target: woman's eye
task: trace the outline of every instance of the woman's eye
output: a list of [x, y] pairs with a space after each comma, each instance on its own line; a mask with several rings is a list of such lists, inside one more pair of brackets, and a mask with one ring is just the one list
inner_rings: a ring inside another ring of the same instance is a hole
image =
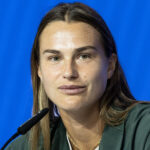
[[91, 58], [91, 55], [89, 54], [81, 54], [80, 56], [79, 54], [79, 59], [86, 59], [84, 60]]
[[47, 58], [49, 59], [47, 60], [53, 61], [57, 61], [61, 58], [58, 56], [51, 56]]

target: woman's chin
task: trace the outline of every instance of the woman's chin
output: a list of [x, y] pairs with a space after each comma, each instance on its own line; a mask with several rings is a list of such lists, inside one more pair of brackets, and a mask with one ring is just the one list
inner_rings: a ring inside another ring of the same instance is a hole
[[70, 102], [68, 103], [64, 103], [60, 105], [57, 105], [58, 109], [60, 110], [60, 109], [67, 112], [75, 112], [80, 110], [81, 108], [82, 110], [83, 105], [82, 107], [81, 103], [74, 102]]

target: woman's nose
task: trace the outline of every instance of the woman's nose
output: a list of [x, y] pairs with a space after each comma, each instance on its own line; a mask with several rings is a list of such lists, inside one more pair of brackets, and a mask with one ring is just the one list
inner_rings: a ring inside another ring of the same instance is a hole
[[76, 67], [74, 63], [72, 62], [68, 62], [64, 64], [64, 69], [63, 78], [69, 79], [70, 80], [78, 78], [78, 72]]

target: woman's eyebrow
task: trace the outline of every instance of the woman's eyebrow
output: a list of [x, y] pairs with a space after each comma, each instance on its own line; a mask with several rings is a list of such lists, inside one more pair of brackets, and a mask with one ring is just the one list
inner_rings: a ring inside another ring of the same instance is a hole
[[98, 51], [96, 47], [92, 46], [83, 46], [85, 47], [76, 48], [75, 51], [80, 52], [86, 50], [91, 49], [95, 51]]
[[59, 50], [47, 49], [43, 51], [43, 54], [47, 53], [60, 54], [60, 51]]
[[[90, 49], [97, 51], [98, 51], [96, 47], [92, 46], [83, 46], [85, 47], [80, 47], [75, 49], [75, 52], [80, 52]], [[43, 51], [43, 54], [47, 53], [60, 54], [61, 52], [61, 51], [53, 49], [47, 49]]]

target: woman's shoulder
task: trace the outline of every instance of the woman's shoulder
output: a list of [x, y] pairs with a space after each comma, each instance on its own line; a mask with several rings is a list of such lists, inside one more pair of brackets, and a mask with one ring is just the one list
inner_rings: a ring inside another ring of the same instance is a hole
[[124, 137], [124, 142], [131, 146], [131, 149], [142, 150], [149, 150], [150, 148], [150, 103], [146, 102], [139, 102], [131, 109], [125, 122], [124, 132], [125, 138]]
[[[32, 131], [27, 132], [25, 135], [22, 135], [20, 136], [10, 143], [6, 149], [7, 150], [30, 150], [30, 139], [29, 141], [30, 137], [30, 132]], [[59, 126], [60, 122], [61, 124], [60, 118], [57, 118], [54, 120], [53, 121], [50, 127], [51, 127], [50, 131], [51, 135], [51, 140], [54, 138], [55, 134], [56, 131]], [[41, 134], [39, 141], [40, 139], [39, 148], [40, 150], [43, 144], [43, 141], [42, 136]]]
[[7, 150], [29, 150], [29, 133], [24, 134], [26, 135], [22, 135], [20, 136], [11, 143], [10, 143], [6, 149]]
[[130, 110], [126, 121], [127, 123], [134, 122], [138, 122], [142, 119], [146, 120], [143, 118], [148, 117], [149, 119], [150, 115], [150, 102], [138, 102], [138, 103], [134, 105], [132, 109]]

